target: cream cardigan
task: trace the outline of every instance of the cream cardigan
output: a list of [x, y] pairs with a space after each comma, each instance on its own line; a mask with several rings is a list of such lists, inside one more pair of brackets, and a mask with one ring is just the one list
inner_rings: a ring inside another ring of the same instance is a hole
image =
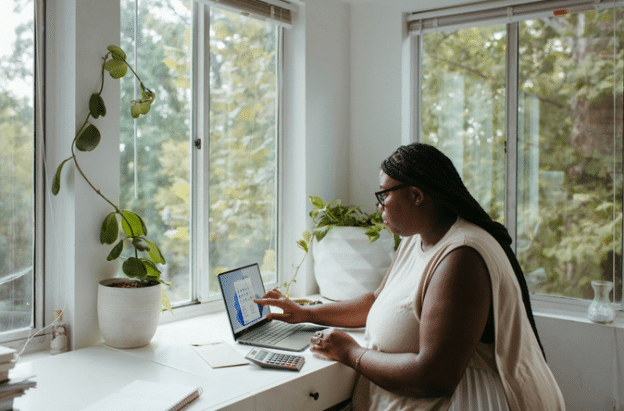
[[[370, 348], [388, 352], [418, 352], [418, 330], [424, 297], [436, 268], [448, 253], [459, 247], [468, 246], [478, 251], [486, 263], [491, 279], [495, 329], [494, 362], [491, 361], [491, 345], [489, 355], [484, 356], [483, 343], [475, 353], [469, 366], [484, 369], [494, 369], [500, 376], [510, 410], [515, 411], [565, 411], [563, 398], [554, 377], [545, 361], [528, 319], [522, 300], [520, 288], [510, 263], [504, 251], [495, 239], [483, 229], [460, 218], [434, 247], [426, 252], [420, 251], [420, 236], [405, 238], [393, 261], [387, 283], [378, 298], [379, 307], [372, 306], [367, 323], [367, 336]], [[377, 404], [394, 404], [391, 409], [447, 410], [451, 402], [449, 398], [429, 399], [400, 398], [361, 378], [354, 393], [354, 408], [368, 408]], [[388, 317], [385, 295], [397, 302], [399, 308]]]

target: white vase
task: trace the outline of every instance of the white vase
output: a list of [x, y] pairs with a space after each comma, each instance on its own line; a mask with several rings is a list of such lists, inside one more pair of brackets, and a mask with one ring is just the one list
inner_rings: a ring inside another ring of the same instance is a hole
[[331, 300], [340, 301], [350, 299], [366, 293], [376, 291], [388, 269], [394, 254], [394, 237], [386, 230], [382, 230], [380, 238], [371, 243], [365, 233], [368, 229], [357, 227], [331, 227], [321, 242], [313, 241], [312, 252], [314, 263], [314, 273], [322, 296]]
[[160, 284], [138, 288], [131, 288], [111, 287], [110, 284], [122, 282], [130, 280], [120, 278], [101, 280], [98, 286], [97, 312], [100, 331], [106, 344], [115, 348], [135, 348], [147, 345], [153, 337], [158, 326], [161, 304], [161, 289]]

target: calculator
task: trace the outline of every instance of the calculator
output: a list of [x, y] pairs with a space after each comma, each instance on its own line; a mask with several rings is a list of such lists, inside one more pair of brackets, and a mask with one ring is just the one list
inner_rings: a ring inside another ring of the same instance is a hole
[[261, 367], [295, 371], [299, 371], [303, 366], [305, 358], [302, 356], [278, 353], [273, 352], [260, 348], [254, 348], [244, 357]]

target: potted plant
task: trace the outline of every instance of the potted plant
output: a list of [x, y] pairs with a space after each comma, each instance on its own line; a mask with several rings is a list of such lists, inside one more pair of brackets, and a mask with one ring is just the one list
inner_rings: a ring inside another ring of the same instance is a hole
[[171, 310], [169, 300], [161, 289], [161, 282], [159, 264], [166, 264], [165, 259], [156, 243], [147, 238], [147, 228], [142, 218], [130, 210], [124, 210], [105, 196], [91, 182], [80, 167], [75, 151], [90, 152], [97, 148], [101, 138], [100, 130], [90, 121], [106, 115], [106, 107], [102, 96], [106, 70], [114, 80], [125, 76], [129, 69], [139, 82], [143, 97], [132, 101], [130, 111], [133, 119], [148, 113], [156, 94], [146, 87], [133, 69], [127, 62], [125, 52], [117, 46], [108, 46], [108, 52], [103, 58], [100, 91], [92, 94], [89, 101], [87, 117], [76, 133], [71, 146], [71, 155], [60, 163], [55, 173], [51, 191], [55, 196], [60, 192], [62, 170], [66, 163], [72, 162], [78, 172], [96, 194], [109, 204], [113, 210], [105, 217], [100, 230], [100, 243], [110, 245], [114, 245], [107, 257], [108, 262], [120, 258], [125, 248], [130, 249], [130, 255], [123, 258], [122, 271], [129, 278], [114, 278], [101, 281], [98, 290], [98, 318], [100, 329], [106, 343], [117, 348], [128, 348], [147, 345], [155, 333], [159, 315], [163, 308]]
[[310, 201], [315, 208], [309, 214], [314, 224], [313, 231], [304, 231], [297, 244], [305, 253], [292, 278], [281, 286], [288, 297], [290, 288], [311, 248], [314, 261], [314, 273], [322, 296], [332, 300], [345, 300], [367, 292], [374, 291], [379, 285], [391, 262], [393, 253], [400, 242], [400, 237], [392, 235], [383, 223], [380, 212], [370, 214], [363, 212], [360, 206], [344, 206], [339, 199], [327, 203], [318, 196], [310, 196]]

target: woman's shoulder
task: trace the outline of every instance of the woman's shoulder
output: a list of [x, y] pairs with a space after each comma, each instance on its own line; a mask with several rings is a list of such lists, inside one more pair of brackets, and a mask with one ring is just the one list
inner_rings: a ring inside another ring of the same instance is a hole
[[468, 245], [481, 244], [481, 245], [488, 244], [498, 244], [495, 238], [484, 229], [460, 217], [459, 217], [449, 231], [447, 241], [459, 241], [464, 242]]
[[440, 252], [444, 255], [457, 248], [462, 247], [469, 247], [475, 250], [488, 262], [488, 266], [495, 261], [500, 264], [508, 263], [508, 259], [503, 249], [496, 239], [484, 229], [459, 217], [458, 220], [452, 227], [447, 235], [443, 240], [444, 244], [441, 245]]

